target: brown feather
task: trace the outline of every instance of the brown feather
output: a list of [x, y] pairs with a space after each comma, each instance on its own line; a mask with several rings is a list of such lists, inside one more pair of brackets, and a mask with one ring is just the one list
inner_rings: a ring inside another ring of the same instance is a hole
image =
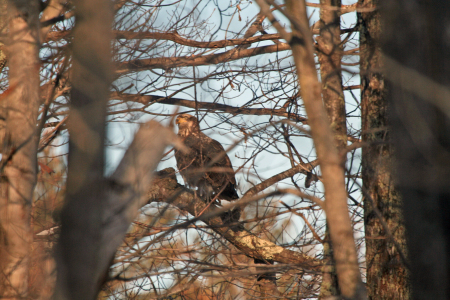
[[177, 166], [186, 184], [199, 189], [200, 195], [211, 199], [213, 195], [215, 196], [219, 194], [218, 199], [230, 200], [234, 200], [239, 198], [235, 188], [236, 182], [234, 173], [231, 162], [222, 145], [217, 141], [200, 132], [198, 122], [196, 118], [190, 115], [184, 114], [178, 116], [176, 123], [179, 125], [179, 135], [184, 141], [185, 146], [191, 151], [186, 154], [176, 150], [175, 155]]

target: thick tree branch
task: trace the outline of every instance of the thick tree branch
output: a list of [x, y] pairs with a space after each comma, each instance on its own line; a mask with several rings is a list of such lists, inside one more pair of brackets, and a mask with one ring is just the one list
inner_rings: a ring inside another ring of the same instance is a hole
[[359, 12], [372, 12], [376, 9], [373, 8], [369, 8], [361, 7], [360, 8], [358, 3], [356, 3], [349, 5], [339, 5], [341, 6], [333, 5], [327, 5], [316, 3], [307, 2], [306, 5], [310, 7], [314, 7], [332, 11], [340, 11], [342, 15], [343, 14], [344, 14], [356, 11]]
[[[158, 122], [151, 121], [142, 125], [113, 175], [107, 181], [106, 185], [107, 195], [103, 200], [101, 213], [96, 211], [101, 223], [101, 229], [97, 235], [97, 246], [95, 256], [97, 262], [89, 265], [82, 274], [85, 278], [87, 273], [92, 275], [87, 277], [95, 276], [96, 281], [90, 284], [98, 288], [105, 278], [117, 248], [121, 244], [130, 225], [137, 215], [140, 208], [146, 204], [148, 200], [147, 193], [153, 177], [153, 171], [159, 162], [166, 146], [174, 144], [183, 149], [183, 145], [178, 141], [176, 135], [169, 129], [162, 126]], [[75, 282], [69, 282], [73, 287]]]
[[280, 44], [239, 50], [233, 49], [222, 53], [206, 55], [198, 55], [178, 57], [160, 57], [156, 58], [140, 59], [117, 63], [117, 74], [125, 74], [130, 72], [134, 72], [151, 69], [161, 69], [168, 70], [174, 68], [189, 66], [216, 65], [218, 64], [248, 57], [253, 57], [259, 55], [290, 50], [290, 46], [286, 43], [282, 43]]
[[40, 19], [41, 23], [40, 33], [41, 35], [41, 41], [45, 40], [51, 28], [54, 23], [48, 21], [60, 16], [63, 11], [64, 11], [65, 7], [63, 0], [49, 0], [47, 5], [44, 11], [43, 11]]
[[[281, 263], [290, 264], [294, 264], [306, 270], [320, 270], [321, 266], [321, 262], [304, 254], [283, 248], [266, 240], [259, 238], [252, 234], [245, 231], [234, 232], [230, 227], [225, 225], [219, 215], [228, 208], [222, 209], [218, 211], [214, 205], [207, 208], [207, 204], [201, 200], [195, 197], [193, 193], [188, 191], [182, 186], [177, 183], [174, 169], [169, 168], [158, 172], [158, 178], [154, 180], [153, 184], [149, 192], [149, 202], [165, 202], [177, 195], [173, 201], [168, 201], [174, 206], [195, 216], [200, 212], [204, 211], [201, 217], [201, 221], [209, 225], [211, 229], [222, 236], [249, 257], [267, 261], [272, 260]], [[252, 198], [248, 201], [254, 201]]]
[[111, 99], [117, 99], [127, 101], [132, 101], [140, 103], [144, 105], [149, 105], [155, 103], [174, 105], [182, 106], [194, 109], [196, 108], [205, 110], [225, 112], [234, 115], [273, 115], [285, 117], [296, 122], [307, 123], [307, 119], [292, 113], [287, 112], [285, 108], [276, 109], [260, 108], [252, 108], [238, 107], [217, 103], [203, 102], [171, 97], [165, 97], [154, 95], [145, 95], [127, 94], [115, 92], [111, 94]]
[[[125, 31], [114, 30], [113, 32], [115, 39], [124, 39], [129, 40], [136, 39], [138, 40], [143, 39], [166, 40], [175, 42], [178, 44], [198, 48], [222, 48], [241, 45], [249, 45], [256, 42], [281, 39], [278, 34], [266, 34], [252, 37], [248, 37], [215, 41], [210, 41], [206, 42], [194, 40], [186, 38], [175, 32], [147, 32]], [[59, 31], [50, 33], [47, 37], [47, 41], [57, 41], [57, 40], [70, 37], [73, 33], [70, 29], [65, 31]]]

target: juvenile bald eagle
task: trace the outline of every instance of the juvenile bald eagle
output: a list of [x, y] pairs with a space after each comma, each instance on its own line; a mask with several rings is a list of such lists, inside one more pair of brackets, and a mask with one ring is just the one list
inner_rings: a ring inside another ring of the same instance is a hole
[[198, 120], [195, 117], [188, 114], [182, 114], [177, 117], [176, 122], [179, 128], [178, 136], [183, 140], [185, 145], [189, 148], [190, 152], [187, 154], [180, 151], [175, 151], [175, 157], [177, 162], [177, 166], [186, 184], [191, 187], [197, 187], [199, 196], [204, 198], [210, 200], [217, 196], [217, 199], [230, 200], [234, 200], [239, 198], [235, 188], [236, 182], [231, 162], [222, 145], [217, 141], [207, 136], [200, 131]]

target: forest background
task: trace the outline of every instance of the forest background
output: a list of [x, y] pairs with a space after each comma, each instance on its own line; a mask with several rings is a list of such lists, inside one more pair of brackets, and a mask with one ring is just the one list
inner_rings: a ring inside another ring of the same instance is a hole
[[[433, 6], [416, 1], [361, 1], [345, 3], [337, 0], [303, 1], [125, 1], [1, 1], [0, 6], [1, 127], [0, 235], [1, 297], [11, 299], [268, 299], [449, 299], [449, 186], [449, 49], [448, 36], [450, 4], [438, 1]], [[238, 182], [239, 201], [219, 205], [206, 203], [185, 186], [176, 172], [171, 144], [183, 150], [183, 145], [173, 132], [173, 118], [181, 111], [197, 116], [203, 131], [223, 144], [232, 161]]]

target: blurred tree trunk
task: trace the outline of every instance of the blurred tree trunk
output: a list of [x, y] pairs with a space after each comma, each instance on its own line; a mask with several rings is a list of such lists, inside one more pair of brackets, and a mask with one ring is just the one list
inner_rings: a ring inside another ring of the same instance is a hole
[[396, 159], [396, 173], [400, 191], [405, 199], [403, 207], [406, 230], [413, 299], [450, 299], [450, 126], [449, 90], [450, 82], [450, 46], [449, 39], [450, 17], [450, 2], [446, 1], [425, 2], [415, 0], [401, 1], [386, 1], [381, 14], [384, 18], [383, 45], [386, 74], [389, 81], [388, 99], [392, 114], [392, 127]]
[[5, 44], [3, 38], [7, 33], [6, 29], [7, 27], [8, 20], [7, 15], [7, 0], [0, 0], [0, 37], [2, 37], [2, 39], [0, 39], [0, 74], [3, 70], [3, 69], [6, 65], [7, 60], [5, 50]]
[[1, 132], [2, 162], [1, 160], [2, 175], [0, 185], [0, 216], [1, 228], [3, 236], [1, 242], [2, 254], [2, 268], [1, 289], [2, 296], [12, 299], [22, 299], [27, 297], [29, 264], [31, 244], [33, 240], [30, 224], [32, 196], [36, 181], [37, 159], [37, 146], [38, 136], [36, 132], [36, 123], [40, 101], [39, 92], [39, 60], [38, 53], [40, 44], [38, 31], [39, 27], [39, 1], [12, 1], [8, 2], [9, 28], [9, 34], [7, 42], [7, 51], [9, 59], [9, 90], [3, 94], [1, 111], [2, 125]]
[[62, 228], [56, 255], [57, 263], [57, 282], [55, 294], [55, 299], [94, 299], [106, 273], [102, 273], [99, 265], [102, 260], [100, 249], [102, 226], [102, 216], [106, 195], [106, 183], [104, 177], [104, 151], [106, 108], [112, 77], [111, 48], [111, 28], [113, 20], [112, 3], [106, 0], [81, 0], [75, 2], [76, 9], [75, 16], [76, 22], [72, 47], [73, 62], [72, 89], [70, 107], [70, 116], [68, 124], [70, 136], [69, 144], [67, 189], [66, 193], [65, 206], [61, 214]]
[[[320, 36], [316, 39], [318, 44], [319, 51], [318, 55], [320, 67], [320, 72], [322, 83], [322, 91], [323, 99], [328, 116], [334, 135], [337, 149], [339, 153], [343, 153], [347, 145], [347, 134], [346, 119], [345, 102], [342, 85], [341, 73], [340, 69], [341, 65], [342, 51], [340, 31], [340, 12], [341, 0], [321, 0], [320, 17]], [[320, 299], [326, 299], [326, 298], [339, 295], [339, 289], [336, 271], [334, 267], [333, 252], [328, 224], [327, 224], [324, 242], [324, 258], [327, 265], [324, 271], [320, 294]], [[342, 164], [346, 163], [344, 154], [342, 157]], [[333, 6], [336, 9], [326, 9]]]
[[[399, 252], [388, 235], [391, 234], [401, 247], [400, 251], [406, 255], [405, 228], [401, 208], [402, 200], [394, 184], [391, 169], [393, 152], [388, 127], [390, 123], [388, 114], [389, 108], [387, 101], [387, 89], [384, 76], [381, 72], [384, 64], [379, 42], [382, 32], [380, 15], [379, 10], [358, 13], [360, 28], [360, 50], [362, 125], [362, 140], [368, 144], [362, 148], [362, 169], [364, 196], [364, 216], [366, 243], [367, 288], [370, 299], [409, 299], [410, 295], [407, 268], [402, 262]], [[366, 8], [377, 8], [379, 0], [361, 0], [359, 6]], [[378, 209], [390, 230], [390, 233], [385, 232], [374, 208]]]

